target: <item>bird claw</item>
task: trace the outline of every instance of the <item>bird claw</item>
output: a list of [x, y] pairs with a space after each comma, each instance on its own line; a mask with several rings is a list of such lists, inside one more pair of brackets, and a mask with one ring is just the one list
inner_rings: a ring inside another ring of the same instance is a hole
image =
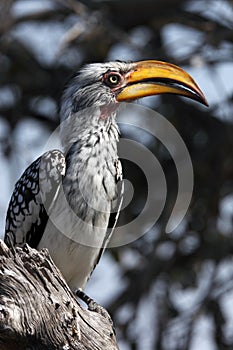
[[88, 306], [88, 310], [95, 312], [96, 312], [102, 316], [109, 321], [109, 322], [112, 326], [113, 324], [112, 320], [107, 310], [105, 309], [96, 302], [85, 293], [82, 289], [79, 289], [75, 291], [76, 296], [80, 299]]

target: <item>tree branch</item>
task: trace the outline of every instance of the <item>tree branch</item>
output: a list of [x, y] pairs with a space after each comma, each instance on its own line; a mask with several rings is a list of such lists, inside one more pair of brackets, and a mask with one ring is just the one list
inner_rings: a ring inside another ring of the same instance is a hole
[[1, 350], [21, 349], [40, 350], [46, 349], [81, 350], [87, 349], [98, 350], [103, 349], [114, 350], [118, 349], [111, 322], [109, 320], [98, 313], [84, 309], [79, 305], [74, 295], [69, 288], [48, 254], [47, 250], [43, 250], [39, 252], [26, 245], [22, 248], [9, 248], [0, 240], [0, 346]]

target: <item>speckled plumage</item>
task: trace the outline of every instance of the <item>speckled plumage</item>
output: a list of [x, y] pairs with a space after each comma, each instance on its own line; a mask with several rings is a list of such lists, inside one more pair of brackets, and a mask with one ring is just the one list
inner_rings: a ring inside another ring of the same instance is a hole
[[[6, 222], [5, 243], [21, 244], [26, 242], [37, 249], [48, 248], [53, 259], [63, 274], [72, 289], [84, 288], [110, 238], [118, 217], [118, 213], [122, 200], [123, 188], [116, 186], [122, 179], [122, 171], [117, 152], [117, 143], [120, 136], [116, 122], [115, 98], [110, 89], [102, 81], [103, 75], [110, 69], [125, 71], [131, 69], [131, 64], [112, 62], [112, 63], [88, 65], [81, 70], [68, 86], [63, 95], [61, 107], [61, 138], [64, 148], [64, 154], [59, 151], [49, 151], [30, 165], [17, 183], [9, 204]], [[114, 206], [119, 208], [112, 213]], [[108, 228], [110, 221], [113, 228]]]
[[50, 151], [30, 165], [17, 184], [11, 199], [7, 216], [5, 242], [9, 243], [18, 244], [26, 242], [39, 249], [46, 247], [72, 289], [85, 287], [87, 281], [96, 265], [112, 234], [112, 230], [109, 225], [113, 228], [117, 220], [122, 200], [123, 186], [118, 186], [122, 178], [121, 165], [118, 158], [117, 145], [119, 134], [115, 119], [119, 102], [127, 101], [142, 97], [165, 93], [170, 93], [185, 96], [202, 103], [208, 105], [203, 93], [192, 78], [180, 68], [168, 63], [151, 60], [132, 63], [128, 62], [114, 62], [91, 64], [82, 68], [68, 85], [63, 95], [60, 114], [61, 120], [61, 138], [64, 149], [64, 154], [59, 151]]
[[[31, 247], [37, 247], [42, 235], [48, 220], [48, 214], [45, 209], [44, 202], [46, 199], [46, 207], [49, 207], [53, 200], [60, 182], [65, 173], [65, 159], [63, 153], [57, 149], [52, 151], [48, 151], [32, 163], [25, 171], [15, 186], [15, 188], [10, 201], [7, 213], [5, 230], [7, 234], [5, 237], [5, 241], [9, 244], [9, 239], [14, 244], [28, 243]], [[41, 187], [43, 187], [43, 194], [41, 191]]]

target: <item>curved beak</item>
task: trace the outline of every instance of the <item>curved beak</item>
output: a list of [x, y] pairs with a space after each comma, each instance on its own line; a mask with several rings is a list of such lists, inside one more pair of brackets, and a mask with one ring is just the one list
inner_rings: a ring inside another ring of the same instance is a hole
[[147, 96], [167, 93], [180, 95], [188, 97], [201, 103], [207, 106], [209, 105], [203, 93], [190, 75], [178, 66], [164, 62], [153, 60], [146, 61], [140, 61], [135, 63], [133, 70], [126, 74], [125, 79], [125, 86], [122, 87], [116, 98], [118, 102], [127, 101]]

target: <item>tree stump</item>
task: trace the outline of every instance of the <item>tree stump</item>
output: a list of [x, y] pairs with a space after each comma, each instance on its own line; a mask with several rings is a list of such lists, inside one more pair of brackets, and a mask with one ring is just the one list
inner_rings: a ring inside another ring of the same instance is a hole
[[27, 245], [21, 248], [9, 248], [0, 240], [0, 350], [51, 350], [55, 349], [68, 350], [75, 349], [79, 350], [89, 349], [93, 350], [100, 349], [114, 350], [118, 349], [111, 321], [100, 314], [86, 309], [80, 306], [71, 290], [69, 288], [57, 267], [55, 266], [46, 249], [39, 251], [31, 248]]

